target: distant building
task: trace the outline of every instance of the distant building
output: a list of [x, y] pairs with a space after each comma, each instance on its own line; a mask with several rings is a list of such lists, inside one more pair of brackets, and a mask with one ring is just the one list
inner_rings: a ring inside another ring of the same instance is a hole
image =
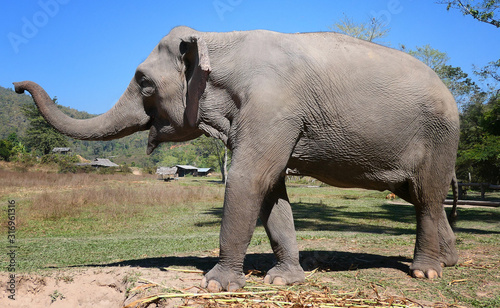
[[177, 177], [183, 177], [187, 175], [198, 176], [206, 176], [213, 170], [210, 168], [198, 168], [193, 166], [187, 165], [178, 165], [174, 167], [158, 167], [156, 172], [159, 176], [160, 179], [167, 180]]
[[183, 177], [187, 175], [197, 176], [198, 174], [198, 168], [193, 166], [187, 165], [177, 165], [178, 173], [179, 177]]
[[112, 162], [108, 159], [97, 158], [95, 159], [89, 163], [79, 163], [76, 165], [80, 166], [84, 166], [103, 167], [118, 167], [120, 166]]
[[67, 154], [72, 151], [71, 150], [71, 149], [66, 147], [62, 147], [60, 148], [55, 148], [51, 151], [55, 154]]
[[176, 167], [159, 167], [155, 173], [159, 175], [159, 179], [162, 180], [168, 181], [177, 177], [178, 177], [177, 170], [179, 169]]
[[214, 171], [210, 168], [198, 168], [198, 176], [207, 176], [212, 172], [210, 171]]
[[119, 165], [112, 162], [108, 159], [97, 158], [89, 164], [93, 165], [91, 166], [98, 167], [119, 167]]

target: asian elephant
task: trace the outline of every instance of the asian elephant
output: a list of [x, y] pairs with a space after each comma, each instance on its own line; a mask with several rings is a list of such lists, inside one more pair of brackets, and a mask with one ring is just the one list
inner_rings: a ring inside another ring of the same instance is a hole
[[446, 218], [443, 202], [454, 177], [454, 170], [459, 134], [459, 116], [454, 98], [439, 78], [429, 67], [403, 52], [335, 33], [285, 34], [262, 30], [226, 33], [204, 33], [185, 27], [176, 27], [160, 41], [146, 60], [139, 65], [126, 91], [112, 109], [97, 117], [84, 120], [73, 119], [63, 114], [39, 85], [29, 81], [14, 83], [17, 92], [29, 91], [45, 119], [59, 131], [73, 138], [87, 140], [112, 140], [143, 130], [149, 130], [148, 155], [162, 142], [191, 140], [203, 134], [221, 139], [234, 154], [226, 185], [220, 236], [220, 258], [218, 264], [203, 278], [202, 285], [212, 291], [237, 289], [244, 286], [243, 261], [258, 218], [262, 220], [278, 262], [266, 275], [265, 283], [290, 284], [305, 281], [304, 272], [300, 266], [293, 217], [285, 186], [285, 172], [287, 168], [338, 187], [357, 187], [382, 191], [389, 190], [416, 206], [417, 234], [411, 273], [416, 278], [434, 278], [442, 275], [442, 267], [455, 265], [458, 258], [455, 246], [455, 237]]

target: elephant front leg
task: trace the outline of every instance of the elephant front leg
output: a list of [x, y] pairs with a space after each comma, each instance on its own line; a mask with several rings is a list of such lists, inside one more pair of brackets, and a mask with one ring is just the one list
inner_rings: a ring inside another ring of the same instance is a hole
[[283, 285], [305, 282], [305, 274], [299, 262], [299, 253], [294, 225], [292, 210], [287, 196], [284, 177], [282, 177], [278, 183], [265, 199], [260, 215], [261, 220], [269, 237], [272, 248], [277, 258], [278, 263], [268, 272], [264, 280], [265, 283]]
[[264, 198], [264, 194], [261, 190], [260, 185], [257, 181], [240, 176], [242, 173], [237, 172], [237, 167], [233, 166], [228, 178], [226, 189], [220, 235], [220, 258], [218, 264], [211, 270], [207, 273], [202, 281], [202, 287], [206, 288], [211, 292], [218, 292], [222, 290], [234, 291], [245, 286], [245, 277], [243, 271], [243, 263], [247, 248], [250, 242], [262, 204]]
[[[220, 238], [220, 259], [217, 265], [205, 275], [202, 285], [211, 291], [228, 290], [234, 290], [244, 286], [243, 261], [263, 205], [277, 185], [283, 185], [280, 189], [285, 193], [282, 176], [294, 147], [299, 134], [300, 126], [293, 123], [288, 123], [289, 119], [281, 119], [273, 112], [259, 112], [251, 116], [252, 121], [241, 124], [238, 131], [240, 138], [234, 142], [232, 164], [228, 177], [228, 182], [226, 188]], [[273, 225], [272, 221], [281, 222], [293, 231], [293, 223], [288, 202], [284, 203], [280, 200], [279, 205], [284, 205], [284, 211], [290, 218], [282, 222], [278, 217], [279, 209], [274, 215], [274, 209], [267, 217], [267, 226]], [[268, 230], [276, 242], [275, 247], [291, 247], [297, 244], [282, 244], [281, 238], [289, 240], [291, 235], [280, 234], [280, 231], [273, 227]], [[291, 265], [286, 253], [282, 253], [282, 266]], [[290, 254], [295, 256], [296, 252], [292, 249]], [[271, 120], [273, 124], [272, 130], [269, 125]]]

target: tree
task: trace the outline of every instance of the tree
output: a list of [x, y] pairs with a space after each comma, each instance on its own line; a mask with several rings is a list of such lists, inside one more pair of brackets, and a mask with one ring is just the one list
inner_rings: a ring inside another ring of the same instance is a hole
[[222, 182], [226, 184], [227, 174], [227, 169], [229, 157], [227, 148], [222, 141], [214, 138], [210, 138], [205, 136], [202, 136], [194, 141], [193, 143], [197, 148], [198, 155], [204, 157], [208, 167], [213, 167], [213, 161], [215, 161], [219, 170], [221, 171], [222, 177]]
[[474, 67], [474, 73], [483, 81], [487, 81], [487, 85], [491, 92], [498, 94], [499, 88], [498, 90], [498, 85], [500, 82], [500, 72], [499, 74], [500, 66], [500, 58], [499, 60], [490, 62], [484, 67], [480, 69]]
[[480, 1], [468, 0], [454, 0], [452, 1], [444, 1], [438, 2], [442, 4], [447, 4], [447, 10], [450, 10], [451, 8], [460, 10], [464, 15], [470, 15], [475, 19], [482, 22], [490, 24], [500, 29], [500, 19], [497, 17], [500, 12], [500, 1], [496, 0], [484, 0]]
[[7, 140], [14, 144], [17, 144], [19, 141], [18, 135], [14, 132], [13, 132], [8, 135]]
[[427, 44], [422, 47], [418, 47], [414, 50], [407, 50], [403, 45], [402, 49], [408, 53], [421, 61], [435, 71], [438, 70], [448, 62], [450, 58], [448, 56], [445, 52], [441, 52], [438, 50], [433, 48]]
[[[500, 93], [494, 96], [491, 96], [486, 104], [483, 103], [483, 99], [478, 99], [465, 106], [460, 118], [461, 122], [461, 133], [457, 159], [457, 177], [463, 179], [467, 179], [470, 173], [474, 181], [479, 182], [484, 182], [496, 184], [500, 184]], [[488, 93], [483, 93], [485, 98]]]
[[371, 42], [383, 38], [387, 36], [390, 30], [387, 24], [376, 18], [371, 18], [368, 22], [356, 23], [350, 18], [344, 14], [344, 18], [330, 27], [331, 30], [337, 32], [361, 39]]
[[27, 153], [26, 152], [24, 145], [20, 142], [16, 133], [12, 132], [13, 133], [10, 133], [6, 139], [0, 140], [0, 159], [5, 161], [9, 161], [14, 157], [15, 157], [19, 154]]
[[453, 95], [459, 106], [462, 106], [466, 104], [471, 101], [473, 97], [478, 96], [482, 97], [483, 93], [478, 85], [459, 67], [454, 67], [450, 65], [445, 64], [435, 69], [436, 72], [441, 79], [448, 88]]
[[13, 144], [8, 140], [0, 140], [0, 159], [5, 161], [9, 161], [12, 154], [12, 152]]
[[496, 136], [500, 136], [500, 93], [497, 91], [496, 95], [491, 97], [489, 101], [486, 105], [481, 119], [479, 125], [484, 129], [486, 133]]
[[[34, 150], [43, 154], [47, 154], [51, 153], [52, 149], [56, 147], [67, 147], [69, 143], [67, 138], [58, 132], [48, 124], [34, 104], [30, 103], [31, 104], [25, 104], [22, 108], [23, 113], [29, 121], [29, 126], [26, 132], [25, 144], [30, 150]], [[57, 98], [53, 98], [54, 103], [57, 103]]]
[[191, 165], [198, 166], [203, 159], [203, 157], [200, 157], [195, 145], [191, 143], [187, 143], [175, 144], [170, 143], [165, 145], [168, 148], [162, 153], [162, 157], [158, 164], [169, 167], [181, 164], [182, 165]]

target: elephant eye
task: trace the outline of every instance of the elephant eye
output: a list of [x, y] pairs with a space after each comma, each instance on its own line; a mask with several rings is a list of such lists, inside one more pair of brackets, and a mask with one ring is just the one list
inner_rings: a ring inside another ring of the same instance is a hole
[[155, 90], [155, 86], [153, 82], [149, 79], [145, 77], [142, 77], [140, 81], [140, 83], [141, 91], [144, 96], [150, 96], [154, 94]]
[[152, 82], [148, 79], [144, 77], [143, 77], [140, 82], [140, 85], [142, 89], [147, 88], [152, 86]]

